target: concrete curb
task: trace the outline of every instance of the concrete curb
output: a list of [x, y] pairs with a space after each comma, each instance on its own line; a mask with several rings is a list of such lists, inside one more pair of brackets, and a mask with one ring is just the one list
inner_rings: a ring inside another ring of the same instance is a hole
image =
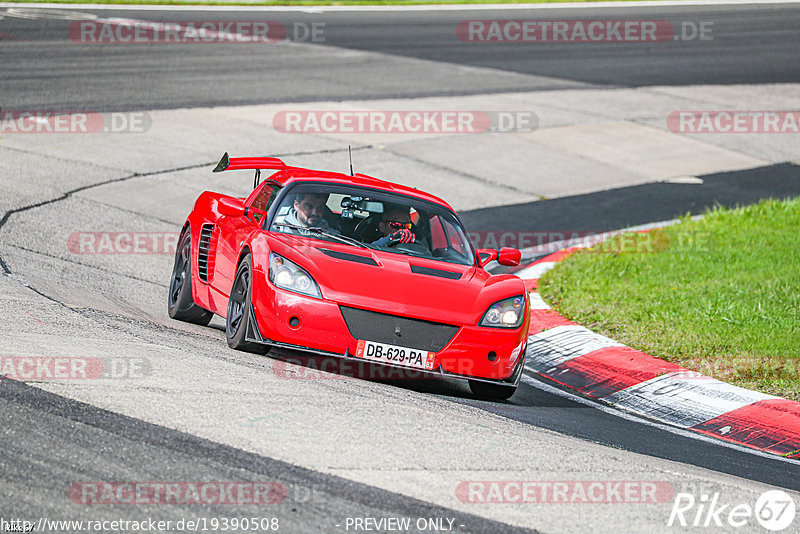
[[731, 385], [630, 348], [568, 320], [550, 308], [538, 293], [538, 280], [548, 270], [580, 248], [576, 246], [547, 255], [514, 273], [524, 280], [531, 297], [531, 317], [526, 367], [528, 373], [622, 410], [709, 436], [787, 458], [800, 459], [800, 403]]

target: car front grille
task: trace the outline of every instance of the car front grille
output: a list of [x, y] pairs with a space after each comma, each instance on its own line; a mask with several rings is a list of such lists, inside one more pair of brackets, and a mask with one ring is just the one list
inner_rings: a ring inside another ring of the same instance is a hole
[[437, 352], [445, 347], [451, 340], [458, 330], [457, 326], [386, 314], [350, 307], [340, 306], [343, 316], [352, 336], [356, 339], [372, 341], [399, 346]]

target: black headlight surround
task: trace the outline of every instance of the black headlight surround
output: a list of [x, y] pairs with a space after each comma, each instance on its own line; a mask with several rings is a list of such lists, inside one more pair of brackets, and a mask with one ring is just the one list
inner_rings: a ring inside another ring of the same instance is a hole
[[[525, 294], [520, 294], [505, 298], [495, 302], [487, 308], [486, 312], [482, 316], [478, 324], [479, 327], [509, 329], [515, 329], [521, 327], [525, 314]], [[491, 311], [497, 307], [501, 307], [505, 303], [509, 303], [506, 305], [510, 308], [506, 310], [499, 310], [501, 318], [504, 311], [510, 311], [514, 308], [511, 304], [515, 299], [520, 299], [521, 303], [519, 308], [517, 320], [514, 324], [492, 323], [487, 322], [487, 317]]]

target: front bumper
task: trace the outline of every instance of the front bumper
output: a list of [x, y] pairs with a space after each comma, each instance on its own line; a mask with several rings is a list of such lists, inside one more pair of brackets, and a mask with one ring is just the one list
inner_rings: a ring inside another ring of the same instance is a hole
[[331, 357], [340, 358], [446, 378], [456, 378], [511, 385], [518, 383], [524, 363], [529, 310], [520, 328], [510, 330], [472, 326], [460, 326], [447, 344], [440, 350], [435, 352], [434, 369], [429, 371], [387, 363], [361, 359], [355, 356], [358, 340], [351, 334], [338, 303], [331, 301], [309, 297], [270, 287], [270, 291], [266, 291], [254, 297], [247, 335], [247, 341], [264, 345], [304, 351]]

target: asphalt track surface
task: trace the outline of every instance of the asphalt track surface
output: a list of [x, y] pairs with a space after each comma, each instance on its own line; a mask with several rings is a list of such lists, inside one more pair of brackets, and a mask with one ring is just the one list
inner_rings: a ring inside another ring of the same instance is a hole
[[[699, 47], [677, 42], [631, 47], [610, 44], [595, 46], [580, 55], [569, 53], [574, 45], [544, 45], [532, 61], [529, 47], [476, 45], [464, 47], [452, 35], [453, 23], [475, 14], [451, 13], [274, 15], [278, 21], [326, 21], [326, 45], [490, 69], [474, 86], [454, 88], [442, 80], [404, 79], [401, 72], [390, 84], [374, 80], [376, 65], [353, 56], [296, 56], [289, 46], [279, 55], [244, 45], [232, 58], [225, 46], [121, 47], [64, 46], [65, 21], [7, 17], [1, 21], [0, 92], [3, 106], [54, 109], [150, 109], [347, 98], [379, 98], [543, 90], [573, 87], [747, 83], [800, 81], [799, 37], [800, 7], [782, 5], [757, 8], [735, 7], [603, 11], [601, 16], [696, 21], [714, 19], [715, 40]], [[0, 382], [0, 417], [3, 421], [0, 502], [0, 517], [64, 513], [63, 495], [75, 480], [153, 480], [168, 472], [173, 480], [234, 479], [248, 480], [266, 476], [291, 488], [317, 488], [321, 497], [313, 502], [291, 498], [276, 510], [290, 531], [332, 531], [338, 518], [365, 516], [454, 517], [464, 532], [518, 532], [522, 529], [281, 461], [86, 404], [6, 379]], [[635, 420], [624, 418], [526, 383], [509, 403], [492, 403], [473, 400], [462, 383], [388, 382], [390, 388], [423, 393], [441, 403], [463, 405], [507, 418], [510, 422], [552, 431], [582, 441], [716, 471], [788, 489], [800, 490], [800, 465], [685, 436]], [[464, 213], [465, 222], [488, 229], [526, 230], [548, 222], [560, 230], [607, 229], [662, 220], [720, 203], [733, 206], [771, 196], [791, 196], [799, 194], [796, 165], [787, 165], [705, 177], [702, 186], [651, 184], [554, 200]], [[156, 512], [166, 518], [192, 514], [238, 516], [238, 509], [161, 508]], [[0, 234], [14, 224], [14, 217], [66, 199], [16, 209], [0, 218]], [[197, 13], [191, 19], [256, 19], [253, 13]], [[150, 12], [140, 17], [147, 20], [187, 20], [184, 13]], [[551, 10], [529, 16], [552, 19], [567, 15]], [[113, 516], [132, 517], [143, 510], [113, 510]], [[23, 263], [2, 262], [6, 274], [18, 275], [14, 267]], [[33, 286], [33, 290], [61, 305], [63, 300]], [[501, 75], [494, 70], [540, 77], [535, 79]], [[101, 11], [100, 15], [132, 17], [132, 13]], [[598, 18], [600, 11], [584, 10], [579, 17]], [[646, 204], [656, 198], [663, 201], [657, 211]], [[488, 11], [480, 18], [501, 18], [506, 15]]]
[[[126, 471], [145, 473], [154, 480], [168, 471], [182, 480], [196, 480], [199, 474], [206, 480], [258, 480], [266, 476], [286, 488], [286, 495], [279, 508], [269, 511], [282, 519], [281, 530], [295, 532], [331, 532], [347, 517], [415, 516], [450, 517], [467, 532], [519, 532], [523, 530], [472, 515], [454, 512], [434, 505], [271, 459], [73, 401], [13, 381], [3, 380], [0, 389], [3, 425], [7, 430], [0, 439], [4, 451], [5, 507], [3, 517], [35, 517], [63, 498], [64, 491], [73, 481], [52, 476], [59, 471], [92, 473], [99, 480], [113, 480]], [[253, 511], [248, 506], [211, 508], [190, 506], [183, 510], [176, 507], [167, 515], [159, 514], [160, 519], [176, 521], [187, 516], [247, 517]], [[297, 508], [321, 507], [306, 514], [297, 514]], [[36, 425], [20, 426], [19, 420], [37, 421]], [[142, 515], [140, 509], [131, 514], [132, 519]], [[327, 521], [320, 522], [320, 515], [326, 516]], [[28, 448], [35, 444], [35, 454]]]
[[496, 208], [485, 208], [461, 213], [462, 219], [467, 228], [480, 228], [490, 231], [530, 231], [535, 227], [541, 232], [553, 231], [568, 232], [602, 232], [668, 220], [687, 214], [698, 215], [718, 205], [731, 208], [741, 205], [753, 203], [765, 198], [789, 198], [800, 195], [800, 166], [788, 164], [779, 164], [771, 166], [702, 176], [703, 183], [690, 186], [661, 182], [621, 188], [582, 195], [557, 198], [546, 202], [535, 202]]
[[[353, 54], [298, 51], [289, 46], [237, 45], [234, 55], [229, 45], [172, 44], [168, 47], [144, 44], [113, 46], [82, 44], [63, 45], [69, 23], [75, 20], [5, 17], [0, 26], [0, 93], [5, 108], [121, 110], [150, 109], [277, 102], [456, 95], [582, 87], [623, 87], [663, 85], [800, 82], [800, 34], [800, 8], [792, 4], [756, 6], [675, 7], [521, 11], [472, 11], [364, 13], [308, 13], [206, 12], [134, 11], [94, 10], [95, 15], [157, 21], [211, 20], [218, 21], [280, 21], [292, 37], [294, 24], [324, 23], [324, 44], [351, 50]], [[677, 40], [653, 43], [572, 43], [502, 44], [462, 43], [454, 31], [460, 20], [505, 18], [552, 20], [587, 19], [666, 20], [679, 29], [683, 23], [713, 22], [713, 40]], [[358, 55], [357, 51], [380, 52], [394, 56], [440, 62], [443, 66], [488, 69], [483, 76], [471, 76], [468, 83], [453, 83], [455, 70], [432, 71], [424, 80], [387, 61], [380, 64]]]

